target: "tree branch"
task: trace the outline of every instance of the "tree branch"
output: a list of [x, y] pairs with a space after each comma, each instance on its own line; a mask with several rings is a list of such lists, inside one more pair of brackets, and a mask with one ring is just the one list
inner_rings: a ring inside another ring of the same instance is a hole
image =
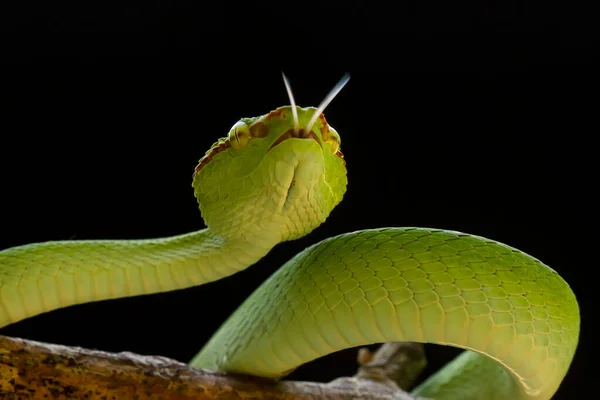
[[340, 378], [328, 383], [284, 381], [276, 383], [256, 378], [211, 372], [193, 368], [174, 360], [156, 356], [143, 356], [127, 352], [113, 353], [49, 344], [14, 338], [0, 336], [0, 394], [3, 399], [100, 399], [104, 400], [121, 399], [149, 400], [154, 399], [183, 400], [247, 400], [251, 399], [272, 400], [332, 400], [337, 399], [406, 400], [416, 399], [398, 388], [407, 388], [426, 364], [421, 345], [401, 343], [384, 344], [374, 355], [362, 348], [359, 353], [360, 369], [354, 377]]

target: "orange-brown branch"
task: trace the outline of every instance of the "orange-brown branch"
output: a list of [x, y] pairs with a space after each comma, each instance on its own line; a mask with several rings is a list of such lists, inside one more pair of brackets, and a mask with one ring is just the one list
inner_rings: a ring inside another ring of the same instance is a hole
[[412, 379], [416, 364], [418, 370], [425, 364], [422, 351], [407, 352], [404, 344], [386, 344], [374, 355], [361, 352], [362, 366], [354, 377], [337, 379], [329, 384], [285, 381], [277, 383], [268, 382], [260, 379], [222, 374], [191, 368], [182, 363], [162, 357], [137, 355], [129, 352], [113, 353], [56, 345], [0, 336], [0, 399], [100, 399], [105, 400], [130, 399], [145, 400], [154, 399], [177, 400], [238, 400], [260, 399], [264, 400], [335, 399], [414, 400], [392, 381], [398, 377], [398, 371], [409, 371], [407, 376]]

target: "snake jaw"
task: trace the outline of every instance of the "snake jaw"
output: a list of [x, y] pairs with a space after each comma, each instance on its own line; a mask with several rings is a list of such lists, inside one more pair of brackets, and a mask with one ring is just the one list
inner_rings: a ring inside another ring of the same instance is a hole
[[307, 133], [304, 129], [300, 129], [297, 134], [293, 128], [287, 131], [278, 137], [269, 148], [267, 152], [269, 151], [284, 141], [288, 139], [294, 138], [301, 139], [312, 139], [318, 143], [322, 149], [322, 145], [314, 131], [311, 131]]

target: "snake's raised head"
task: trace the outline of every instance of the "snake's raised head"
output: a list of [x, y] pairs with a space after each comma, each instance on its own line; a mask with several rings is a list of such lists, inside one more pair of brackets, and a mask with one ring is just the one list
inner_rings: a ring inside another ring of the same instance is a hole
[[[227, 237], [239, 236], [269, 238], [276, 242], [298, 238], [307, 234], [321, 224], [343, 197], [347, 183], [345, 162], [340, 149], [340, 137], [336, 130], [328, 124], [323, 113], [325, 106], [304, 108], [296, 106], [291, 96], [292, 106], [284, 106], [259, 117], [242, 119], [233, 125], [227, 136], [218, 140], [200, 160], [195, 170], [192, 184], [205, 222], [210, 229]], [[327, 104], [341, 88], [341, 83], [327, 99]]]

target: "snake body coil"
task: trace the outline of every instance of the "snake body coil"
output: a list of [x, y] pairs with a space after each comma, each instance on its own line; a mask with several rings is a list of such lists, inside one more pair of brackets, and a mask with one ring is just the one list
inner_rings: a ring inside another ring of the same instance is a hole
[[[578, 342], [580, 321], [577, 300], [566, 282], [553, 269], [523, 252], [489, 239], [452, 231], [421, 228], [380, 228], [342, 234], [313, 245], [291, 259], [254, 292], [226, 322], [191, 362], [192, 366], [279, 379], [303, 363], [345, 348], [387, 341], [413, 341], [455, 346], [468, 349], [414, 391], [417, 395], [437, 399], [550, 399], [567, 373]], [[173, 237], [145, 240], [58, 241], [30, 244], [0, 251], [0, 327], [43, 312], [79, 303], [168, 291], [207, 283], [243, 270], [267, 254], [275, 244], [304, 236], [321, 224], [343, 197], [347, 184], [345, 162], [339, 149], [340, 138], [317, 108], [282, 107], [261, 117], [242, 119], [205, 154], [195, 171], [193, 185], [207, 229]]]

